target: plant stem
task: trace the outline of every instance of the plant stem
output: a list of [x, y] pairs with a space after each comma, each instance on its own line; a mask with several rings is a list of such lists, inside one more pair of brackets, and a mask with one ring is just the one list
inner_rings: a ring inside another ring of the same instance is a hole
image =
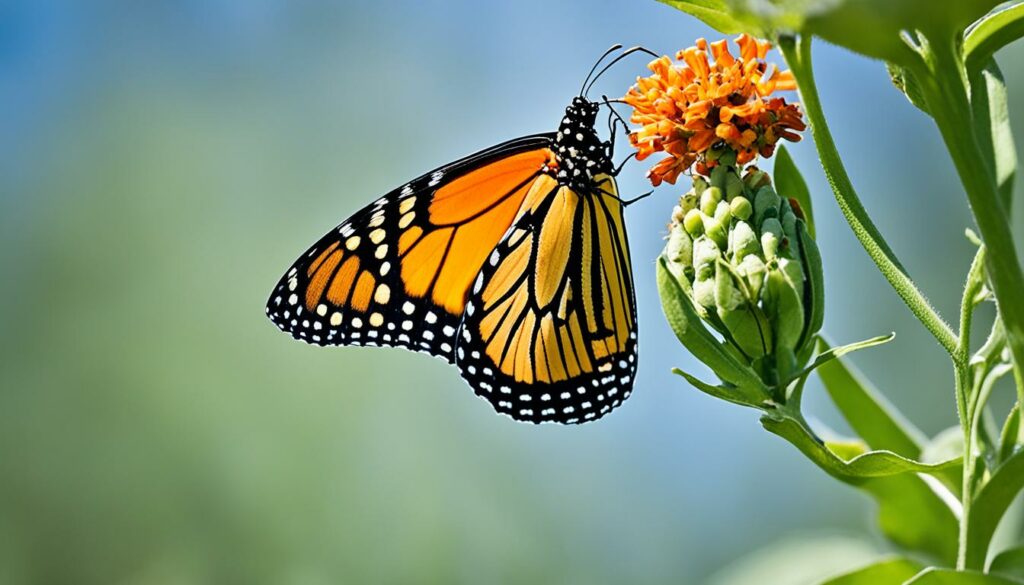
[[[968, 561], [976, 555], [969, 554], [972, 543], [969, 520], [974, 496], [973, 492], [974, 484], [973, 479], [976, 462], [974, 450], [975, 424], [979, 417], [972, 409], [975, 399], [968, 356], [970, 354], [971, 328], [975, 304], [974, 299], [984, 284], [984, 271], [985, 249], [983, 245], [976, 253], [968, 273], [961, 302], [957, 357], [954, 358], [957, 410], [963, 433], [964, 446], [961, 495], [962, 511], [959, 528], [957, 568], [961, 570], [968, 568]], [[974, 405], [975, 410], [982, 405]]]
[[974, 130], [965, 71], [958, 55], [956, 46], [951, 42], [930, 45], [917, 73], [931, 114], [935, 120], [952, 158], [964, 187], [982, 239], [987, 249], [986, 266], [1015, 365], [1019, 369], [1024, 361], [1024, 277], [1013, 240], [1006, 210]]
[[963, 455], [962, 488], [961, 492], [962, 512], [959, 525], [959, 534], [957, 564], [957, 570], [982, 568], [968, 566], [968, 559], [976, 555], [968, 555], [971, 543], [970, 524], [971, 507], [973, 500], [973, 483], [972, 479], [974, 467], [973, 444], [973, 430], [971, 422], [971, 414], [967, 412], [966, 395], [970, 386], [969, 373], [969, 368], [956, 364], [955, 369], [958, 410], [963, 431], [964, 451]]
[[884, 276], [911, 311], [949, 354], [955, 358], [957, 350], [957, 339], [952, 330], [930, 304], [906, 272], [867, 213], [856, 192], [842, 162], [826, 122], [815, 83], [811, 59], [811, 36], [801, 36], [798, 40], [791, 37], [780, 37], [779, 47], [797, 82], [805, 115], [809, 121], [822, 166], [841, 211], [858, 240]]

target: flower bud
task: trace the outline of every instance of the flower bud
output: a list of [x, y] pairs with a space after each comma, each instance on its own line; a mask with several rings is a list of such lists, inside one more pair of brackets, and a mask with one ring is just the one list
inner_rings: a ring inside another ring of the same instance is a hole
[[710, 187], [703, 192], [700, 201], [700, 210], [706, 215], [714, 215], [714, 211], [719, 202], [722, 200], [722, 192], [720, 188], [716, 187]]
[[685, 229], [691, 236], [696, 237], [702, 235], [704, 232], [704, 226], [701, 212], [696, 209], [692, 209], [684, 215], [683, 224]]
[[737, 196], [730, 201], [730, 205], [733, 216], [740, 220], [745, 221], [750, 218], [750, 217], [753, 212], [753, 208], [750, 202], [747, 198], [741, 196]]
[[755, 169], [745, 172], [726, 162], [730, 158], [718, 152], [708, 178], [696, 177], [692, 191], [684, 195], [673, 215], [673, 225], [665, 255], [685, 294], [689, 296], [698, 316], [712, 329], [721, 334], [721, 341], [735, 355], [742, 356], [769, 386], [790, 378], [809, 359], [817, 331], [821, 325], [822, 306], [820, 257], [802, 216], [784, 195], [776, 192], [768, 173]]

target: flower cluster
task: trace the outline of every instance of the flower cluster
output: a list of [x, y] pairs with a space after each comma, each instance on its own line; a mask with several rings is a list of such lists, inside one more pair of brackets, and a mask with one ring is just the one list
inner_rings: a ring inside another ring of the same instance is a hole
[[805, 126], [798, 105], [787, 103], [784, 98], [770, 97], [775, 90], [795, 90], [793, 74], [768, 65], [764, 60], [771, 45], [744, 34], [735, 39], [741, 53], [738, 58], [731, 54], [726, 40], [710, 43], [700, 38], [695, 46], [677, 52], [675, 64], [667, 55], [650, 62], [651, 76], [640, 78], [623, 99], [635, 109], [630, 121], [643, 127], [629, 136], [638, 153], [637, 159], [642, 160], [657, 152], [669, 154], [649, 171], [649, 178], [655, 187], [665, 181], [674, 184], [679, 175], [696, 163], [698, 172], [706, 175], [716, 163], [717, 156], [708, 156], [714, 147], [725, 146], [736, 154], [736, 164], [743, 165], [758, 156], [770, 157], [779, 139], [798, 141]]

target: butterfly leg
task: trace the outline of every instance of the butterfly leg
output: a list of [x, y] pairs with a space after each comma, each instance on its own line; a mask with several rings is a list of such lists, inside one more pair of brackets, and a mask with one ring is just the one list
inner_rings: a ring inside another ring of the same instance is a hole
[[622, 203], [623, 207], [627, 207], [653, 194], [654, 190], [651, 190], [636, 197], [627, 200], [617, 196], [616, 194], [606, 190], [602, 188], [600, 191], [604, 194], [613, 197], [619, 198]]
[[627, 200], [622, 200], [623, 207], [627, 207], [639, 201], [648, 197], [653, 194], [654, 190], [649, 191], [631, 199]]

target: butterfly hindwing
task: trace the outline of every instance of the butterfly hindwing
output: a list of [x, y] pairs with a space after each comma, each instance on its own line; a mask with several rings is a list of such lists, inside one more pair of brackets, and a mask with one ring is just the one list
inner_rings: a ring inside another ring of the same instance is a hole
[[507, 142], [426, 174], [389, 193], [363, 209], [324, 236], [296, 261], [274, 288], [267, 305], [267, 313], [278, 327], [300, 340], [320, 345], [385, 345], [403, 347], [453, 361], [456, 336], [469, 287], [489, 253], [509, 227], [536, 179], [553, 159], [551, 134], [542, 134]]
[[523, 421], [575, 423], [597, 419], [621, 403], [631, 392], [637, 355], [635, 304], [628, 246], [614, 180], [606, 175], [597, 178], [593, 192], [583, 195], [551, 178], [541, 179], [524, 203], [524, 210], [497, 245], [475, 281], [459, 334], [456, 362], [464, 378], [499, 411]]

